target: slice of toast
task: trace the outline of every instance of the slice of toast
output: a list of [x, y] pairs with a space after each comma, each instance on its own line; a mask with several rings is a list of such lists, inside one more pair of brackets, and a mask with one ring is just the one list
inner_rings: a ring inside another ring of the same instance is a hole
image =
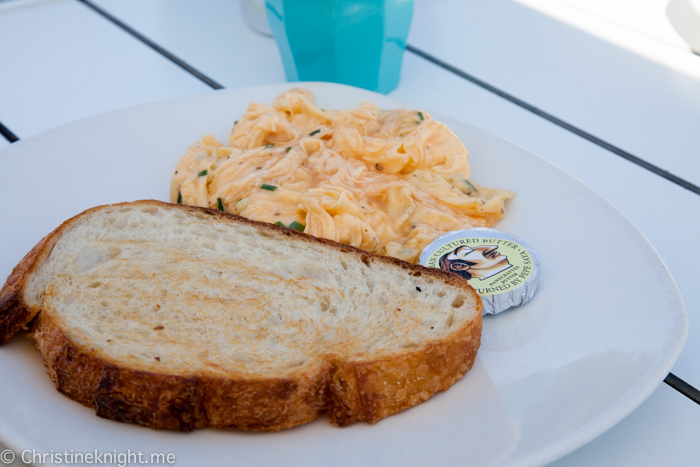
[[446, 390], [471, 368], [480, 343], [482, 303], [467, 281], [455, 275], [377, 255], [287, 229], [212, 210], [151, 201], [95, 207], [67, 221], [40, 242], [15, 268], [0, 293], [0, 344], [31, 323], [31, 334], [60, 393], [96, 410], [97, 416], [159, 428], [183, 430], [205, 427], [258, 430], [278, 430], [309, 422], [327, 410], [332, 423], [344, 426], [356, 421], [374, 422], [424, 401], [437, 392]]

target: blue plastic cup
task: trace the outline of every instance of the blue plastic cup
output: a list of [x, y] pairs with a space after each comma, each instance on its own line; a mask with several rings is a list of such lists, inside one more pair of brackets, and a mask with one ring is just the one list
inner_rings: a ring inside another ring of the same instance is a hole
[[347, 84], [387, 94], [398, 85], [402, 60], [413, 12], [413, 0], [266, 0], [267, 16], [281, 55], [288, 81], [327, 81]]

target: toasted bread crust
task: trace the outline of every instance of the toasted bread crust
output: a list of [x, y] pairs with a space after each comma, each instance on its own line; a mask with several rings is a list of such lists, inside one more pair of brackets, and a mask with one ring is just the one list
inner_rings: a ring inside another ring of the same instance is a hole
[[[300, 372], [285, 378], [230, 378], [201, 374], [184, 375], [162, 374], [125, 367], [75, 343], [52, 316], [50, 310], [31, 309], [22, 298], [28, 275], [47, 257], [63, 231], [82, 217], [107, 206], [101, 206], [89, 210], [67, 221], [33, 248], [15, 268], [0, 292], [0, 345], [33, 319], [31, 336], [42, 353], [49, 375], [61, 393], [95, 410], [98, 416], [155, 428], [187, 431], [206, 427], [263, 431], [274, 431], [310, 422], [327, 410], [332, 423], [343, 427], [359, 420], [374, 423], [385, 417], [425, 401], [437, 392], [446, 390], [472, 367], [480, 343], [481, 319], [469, 323], [443, 339], [392, 357], [368, 361], [338, 360], [329, 355], [327, 363], [313, 372]], [[249, 224], [264, 230], [280, 231], [303, 241], [328, 245], [345, 253], [358, 255], [363, 262], [376, 261], [394, 264], [417, 275], [426, 274], [460, 287], [477, 299], [479, 319], [481, 314], [481, 303], [473, 289], [459, 276], [390, 258], [371, 254], [359, 249], [303, 234], [292, 230], [213, 210], [146, 200], [116, 205], [156, 205], [171, 209], [180, 209]]]
[[314, 374], [299, 374], [292, 378], [246, 379], [239, 380], [201, 375], [167, 375], [120, 367], [73, 343], [49, 316], [41, 314], [37, 317], [31, 336], [42, 353], [46, 367], [59, 392], [95, 410], [100, 417], [161, 429], [188, 431], [198, 428], [242, 429], [256, 431], [275, 431], [314, 421], [326, 410], [333, 424], [343, 427], [358, 421], [374, 423], [388, 416], [414, 406], [447, 389], [464, 375], [473, 365], [481, 333], [481, 325], [479, 321], [463, 329], [453, 338], [434, 343], [424, 349], [396, 357], [366, 362], [330, 362]]
[[426, 401], [436, 393], [447, 390], [471, 368], [475, 359], [481, 335], [481, 320], [477, 323], [472, 323], [447, 339], [435, 342], [423, 349], [392, 358], [361, 362], [346, 361], [336, 367], [331, 376], [332, 382], [330, 387], [331, 397], [327, 409], [332, 423], [341, 426], [345, 426], [357, 421], [364, 421], [374, 423], [388, 416]]
[[74, 343], [48, 314], [40, 314], [35, 321], [31, 336], [42, 353], [48, 372], [58, 391], [88, 407], [93, 408], [100, 417], [162, 429], [171, 429], [185, 431], [206, 427], [274, 431], [309, 422], [319, 417], [324, 407], [324, 389], [327, 384], [325, 370], [315, 375], [302, 375], [298, 378], [245, 379], [239, 380], [201, 375], [176, 375], [160, 374], [122, 367], [97, 355], [94, 350], [82, 348]]
[[37, 243], [12, 271], [0, 292], [0, 345], [9, 341], [14, 334], [29, 324], [39, 310], [31, 310], [24, 302], [21, 297], [27, 278], [40, 262], [48, 256], [58, 238], [57, 232], [64, 226], [62, 225]]

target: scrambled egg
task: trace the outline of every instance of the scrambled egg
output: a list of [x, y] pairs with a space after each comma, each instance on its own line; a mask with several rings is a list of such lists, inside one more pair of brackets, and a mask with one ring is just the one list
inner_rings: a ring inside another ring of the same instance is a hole
[[193, 145], [177, 164], [172, 178], [170, 197], [172, 202], [220, 209], [252, 219], [295, 228], [306, 233], [415, 263], [424, 247], [438, 236], [453, 230], [493, 226], [504, 214], [504, 203], [515, 193], [495, 188], [482, 187], [471, 181], [467, 150], [447, 126], [434, 120], [426, 113], [402, 109], [382, 110], [373, 104], [362, 103], [359, 108], [339, 111], [315, 107], [313, 93], [303, 89], [293, 89], [277, 97], [272, 106], [252, 103], [229, 135], [227, 147], [209, 134]]

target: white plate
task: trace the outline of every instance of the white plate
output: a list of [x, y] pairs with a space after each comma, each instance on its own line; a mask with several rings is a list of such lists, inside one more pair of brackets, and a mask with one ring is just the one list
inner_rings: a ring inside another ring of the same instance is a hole
[[[360, 423], [340, 430], [323, 420], [279, 433], [254, 433], [201, 430], [187, 434], [147, 429], [98, 418], [89, 410], [59, 394], [45, 373], [39, 353], [21, 336], [0, 348], [0, 439], [19, 452], [29, 449], [38, 452], [174, 452], [179, 465], [420, 466], [540, 465], [564, 456], [607, 430], [641, 404], [662, 381], [680, 354], [687, 332], [687, 316], [680, 294], [664, 263], [638, 229], [609, 203], [573, 177], [539, 157], [497, 137], [463, 123], [447, 121], [469, 150], [475, 182], [518, 191], [499, 227], [520, 237], [539, 250], [542, 259], [541, 288], [534, 300], [525, 307], [485, 319], [483, 342], [475, 367], [451, 389], [414, 408], [370, 426]], [[12, 268], [39, 239], [69, 217], [95, 205], [147, 198], [167, 200], [171, 170], [190, 144], [209, 132], [225, 141], [232, 124], [252, 101], [270, 102], [290, 84], [214, 92], [136, 107], [73, 123], [0, 149], [0, 276], [7, 276]], [[411, 106], [368, 91], [333, 84], [307, 83], [322, 108], [348, 108], [367, 100], [386, 108]]]

